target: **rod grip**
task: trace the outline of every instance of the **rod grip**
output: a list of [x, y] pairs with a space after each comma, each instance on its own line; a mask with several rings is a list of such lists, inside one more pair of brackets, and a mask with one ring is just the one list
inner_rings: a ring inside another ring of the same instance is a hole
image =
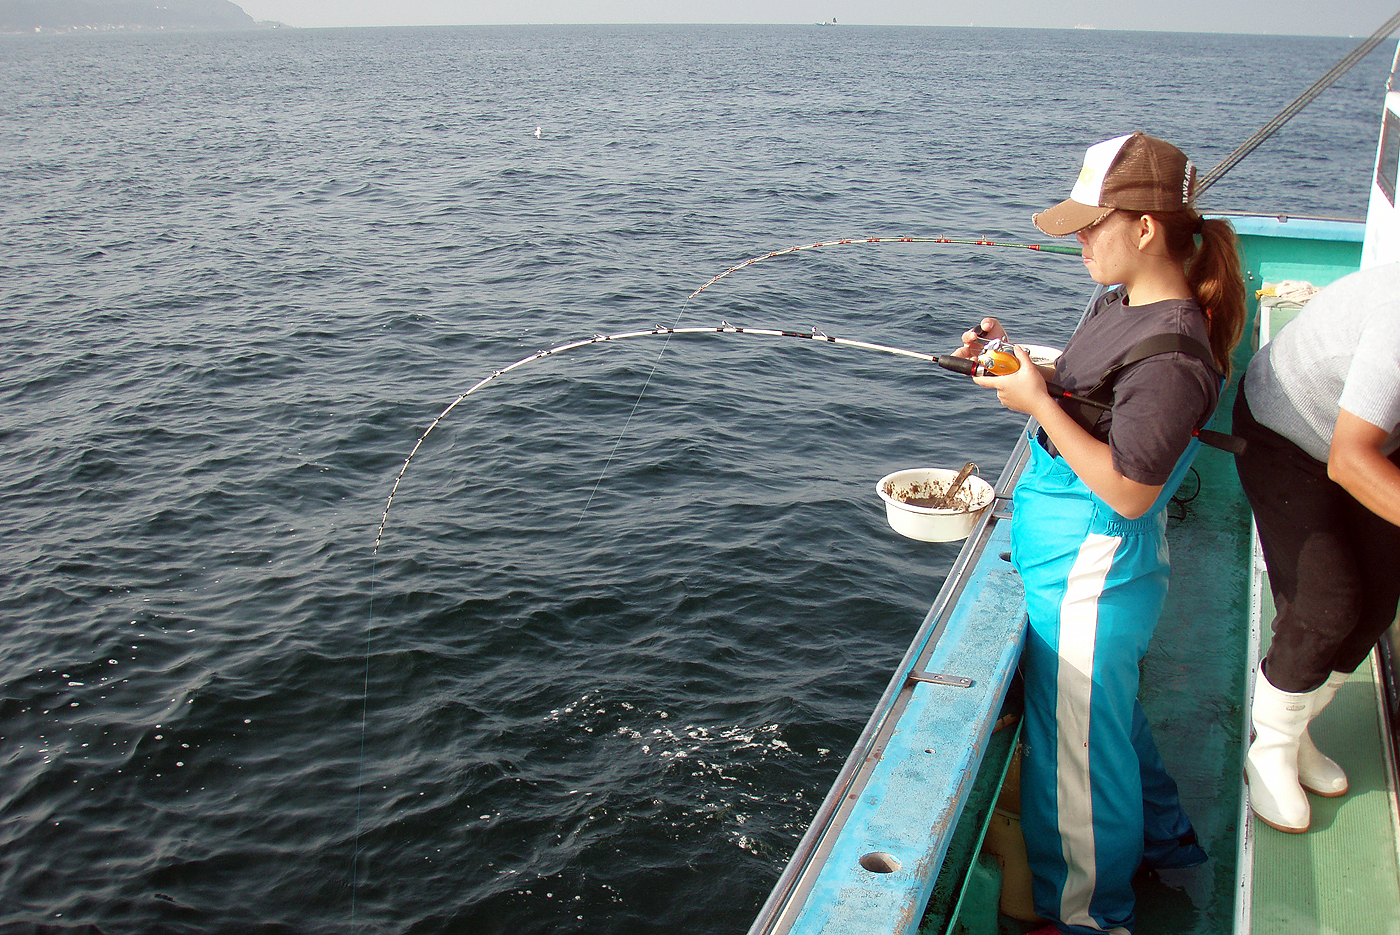
[[950, 355], [941, 355], [937, 357], [937, 362], [940, 367], [955, 372], [970, 376], [974, 375], [977, 367], [977, 361], [973, 359], [957, 357]]

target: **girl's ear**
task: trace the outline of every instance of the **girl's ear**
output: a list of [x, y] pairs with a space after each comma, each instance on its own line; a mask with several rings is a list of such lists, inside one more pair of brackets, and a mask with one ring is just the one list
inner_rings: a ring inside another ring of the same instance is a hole
[[1139, 251], [1146, 251], [1151, 244], [1160, 242], [1164, 235], [1161, 226], [1155, 217], [1144, 213], [1137, 218], [1131, 231], [1136, 241]]

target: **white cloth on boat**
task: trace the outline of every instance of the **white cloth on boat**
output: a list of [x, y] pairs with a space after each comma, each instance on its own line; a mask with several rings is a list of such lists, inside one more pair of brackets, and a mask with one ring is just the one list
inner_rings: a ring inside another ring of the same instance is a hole
[[1324, 288], [1251, 362], [1243, 383], [1255, 418], [1320, 461], [1326, 463], [1339, 407], [1390, 433], [1381, 453], [1388, 455], [1400, 447], [1400, 262], [1373, 267], [1349, 275]]
[[1321, 290], [1309, 281], [1299, 280], [1284, 280], [1276, 283], [1265, 283], [1265, 287], [1257, 293], [1258, 297], [1272, 296], [1285, 300], [1295, 302], [1305, 302]]

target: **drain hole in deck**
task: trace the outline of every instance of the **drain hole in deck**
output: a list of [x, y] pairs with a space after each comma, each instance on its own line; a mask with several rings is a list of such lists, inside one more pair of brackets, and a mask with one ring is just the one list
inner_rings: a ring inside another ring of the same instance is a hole
[[866, 870], [877, 873], [891, 873], [899, 870], [902, 866], [899, 860], [891, 854], [884, 852], [871, 852], [861, 857], [859, 863]]

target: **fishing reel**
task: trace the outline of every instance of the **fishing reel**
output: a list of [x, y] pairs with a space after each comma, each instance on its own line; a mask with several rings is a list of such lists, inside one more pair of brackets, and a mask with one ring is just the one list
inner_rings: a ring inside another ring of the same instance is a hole
[[[972, 359], [950, 355], [940, 355], [935, 358], [936, 363], [944, 369], [974, 377], [987, 376], [1004, 376], [1020, 370], [1020, 362], [1015, 352], [1015, 344], [1004, 338], [989, 339]], [[1110, 404], [1069, 393], [1062, 385], [1047, 379], [1045, 385], [1047, 393], [1052, 397], [1074, 401], [1101, 410], [1111, 409]]]
[[936, 362], [945, 369], [971, 376], [1002, 376], [1016, 372], [1020, 367], [1020, 362], [1015, 353], [1014, 345], [1006, 339], [998, 338], [987, 340], [975, 358], [966, 358], [949, 355], [940, 355]]

